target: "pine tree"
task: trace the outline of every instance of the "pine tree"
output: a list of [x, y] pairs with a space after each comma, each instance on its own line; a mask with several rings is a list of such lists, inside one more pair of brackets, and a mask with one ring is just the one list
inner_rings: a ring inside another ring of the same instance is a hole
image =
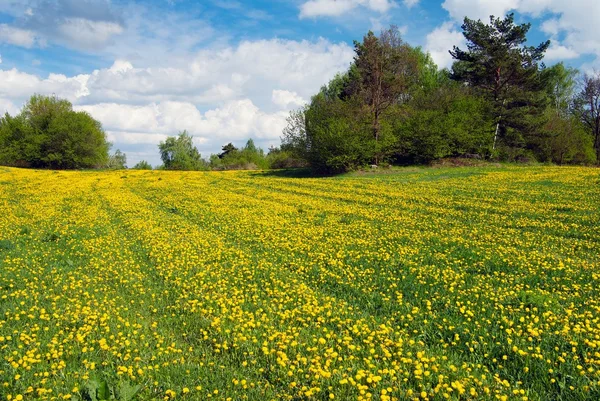
[[477, 89], [492, 103], [493, 118], [497, 124], [493, 145], [495, 149], [497, 139], [506, 135], [507, 128], [512, 128], [523, 135], [530, 127], [533, 117], [542, 114], [545, 100], [543, 94], [544, 86], [539, 73], [544, 67], [541, 61], [551, 42], [547, 40], [536, 47], [526, 45], [526, 36], [531, 26], [530, 24], [514, 25], [514, 14], [509, 14], [503, 19], [490, 17], [490, 24], [485, 24], [480, 20], [465, 19], [462, 27], [464, 36], [467, 40], [467, 50], [462, 50], [455, 46], [450, 53], [456, 61], [452, 68], [452, 78], [465, 83]]

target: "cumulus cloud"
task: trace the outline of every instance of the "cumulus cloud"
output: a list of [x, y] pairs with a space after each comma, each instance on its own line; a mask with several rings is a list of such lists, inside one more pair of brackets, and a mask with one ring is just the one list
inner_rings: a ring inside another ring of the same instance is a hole
[[411, 8], [418, 4], [420, 0], [403, 0], [404, 5], [409, 8]]
[[595, 0], [445, 0], [442, 6], [455, 21], [460, 22], [466, 16], [487, 21], [490, 15], [501, 17], [512, 11], [537, 18], [542, 18], [541, 30], [550, 36], [555, 43], [552, 48], [548, 51], [547, 60], [572, 59], [585, 54], [594, 55], [597, 62], [600, 62], [600, 37], [597, 33], [597, 25], [600, 20], [600, 2]]
[[272, 99], [273, 103], [283, 109], [289, 108], [290, 106], [295, 107], [301, 106], [307, 103], [306, 101], [295, 92], [291, 92], [286, 90], [273, 90], [272, 95]]
[[184, 129], [196, 137], [196, 143], [205, 155], [218, 151], [223, 144], [232, 141], [242, 142], [252, 136], [262, 146], [277, 145], [290, 110], [299, 106], [338, 72], [346, 70], [353, 57], [353, 49], [345, 43], [337, 44], [321, 39], [314, 41], [272, 40], [243, 41], [237, 45], [200, 50], [190, 54], [186, 60], [172, 59], [167, 66], [155, 65], [147, 60], [134, 61], [119, 57], [110, 66], [78, 75], [49, 74], [46, 78], [14, 69], [0, 71], [0, 99], [10, 100], [10, 109], [14, 111], [14, 104], [23, 104], [32, 93], [53, 94], [72, 101], [77, 109], [87, 111], [102, 123], [115, 147], [128, 152], [128, 161], [133, 162], [143, 158], [158, 164], [158, 153], [153, 151], [159, 141]]
[[571, 48], [561, 45], [556, 42], [552, 42], [545, 55], [544, 60], [547, 61], [556, 61], [572, 59], [578, 58], [580, 55], [579, 53]]
[[102, 123], [107, 132], [109, 139], [115, 143], [117, 148], [133, 148], [131, 161], [135, 162], [145, 158], [157, 163], [157, 153], [146, 154], [139, 150], [150, 149], [168, 136], [186, 129], [194, 138], [194, 142], [205, 155], [218, 150], [224, 143], [232, 141], [242, 142], [251, 137], [267, 143], [277, 143], [286, 122], [287, 112], [283, 111], [268, 113], [262, 111], [247, 98], [229, 102], [220, 107], [202, 113], [195, 105], [187, 102], [174, 102], [168, 101], [140, 106], [111, 103], [103, 103], [94, 105], [76, 106], [76, 109], [88, 112]]
[[457, 29], [453, 22], [446, 22], [435, 29], [427, 35], [425, 48], [430, 54], [433, 60], [438, 66], [440, 68], [448, 68], [452, 65], [453, 59], [449, 52], [454, 46], [464, 47], [465, 41], [461, 31]]
[[[363, 7], [375, 12], [384, 13], [388, 11], [395, 6], [395, 2], [388, 0], [308, 0], [300, 6], [300, 18], [306, 18], [328, 16], [330, 17], [342, 15], [358, 7]], [[407, 0], [410, 2], [414, 2], [416, 0]]]
[[36, 45], [43, 46], [47, 43], [56, 43], [71, 48], [88, 51], [104, 47], [109, 44], [115, 37], [124, 32], [123, 21], [109, 1], [89, 0], [60, 0], [52, 1], [24, 0], [20, 2], [8, 2], [8, 4], [0, 4], [0, 10], [13, 16], [14, 20], [9, 24], [0, 24], [0, 41], [21, 47], [30, 48]]
[[480, 19], [483, 21], [488, 21], [491, 14], [498, 17], [503, 17], [508, 11], [516, 9], [520, 4], [522, 0], [445, 0], [441, 7], [447, 10], [452, 18], [457, 21], [462, 21], [465, 16], [474, 19]]
[[18, 112], [18, 107], [11, 101], [5, 98], [0, 97], [0, 114], [4, 116], [5, 113], [14, 114]]
[[6, 24], [0, 24], [0, 43], [5, 43], [22, 47], [29, 48], [33, 47], [36, 42], [36, 36], [34, 32], [29, 30], [17, 28]]
[[101, 47], [110, 41], [112, 37], [123, 32], [123, 27], [115, 22], [103, 21], [93, 21], [82, 18], [66, 18], [58, 28], [58, 33], [65, 38], [69, 40], [71, 44], [77, 47], [88, 49]]

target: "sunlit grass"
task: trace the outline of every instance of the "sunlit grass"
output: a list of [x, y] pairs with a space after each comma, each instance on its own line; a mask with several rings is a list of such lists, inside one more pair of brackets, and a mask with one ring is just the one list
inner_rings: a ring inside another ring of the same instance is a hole
[[0, 169], [0, 399], [93, 399], [288, 400], [383, 400], [430, 399], [592, 400], [600, 398], [600, 173], [598, 169], [539, 167], [411, 169], [369, 177], [297, 178], [258, 172], [61, 172]]

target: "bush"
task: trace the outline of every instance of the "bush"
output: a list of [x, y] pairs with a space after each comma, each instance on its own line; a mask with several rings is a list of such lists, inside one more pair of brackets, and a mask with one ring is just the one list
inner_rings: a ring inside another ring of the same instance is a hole
[[25, 167], [65, 169], [94, 168], [105, 166], [108, 161], [108, 151], [110, 146], [100, 123], [85, 112], [79, 112], [73, 111], [71, 103], [66, 100], [34, 94], [26, 104], [20, 114], [14, 117], [7, 114], [0, 120], [0, 163], [6, 165]]
[[147, 161], [143, 160], [139, 162], [133, 167], [133, 169], [138, 170], [152, 170], [152, 166]]

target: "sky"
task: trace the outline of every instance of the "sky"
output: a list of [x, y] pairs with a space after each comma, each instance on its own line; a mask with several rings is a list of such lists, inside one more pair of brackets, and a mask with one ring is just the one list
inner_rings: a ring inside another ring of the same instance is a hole
[[448, 52], [454, 45], [465, 46], [460, 26], [465, 16], [488, 21], [490, 15], [501, 16], [514, 11], [517, 23], [530, 22], [529, 44], [536, 45], [547, 39], [553, 40], [544, 60], [548, 66], [561, 61], [586, 72], [600, 67], [599, 0], [223, 0], [137, 0], [0, 0], [0, 111], [15, 114], [32, 94], [53, 95], [70, 100], [76, 110], [85, 110], [101, 122], [113, 147], [126, 153], [129, 167], [144, 159], [155, 165], [160, 164], [157, 145], [162, 140], [185, 129], [191, 134], [203, 157], [216, 153], [229, 141], [240, 147], [250, 138], [265, 149], [278, 145], [289, 111], [300, 107], [338, 72], [345, 71], [353, 59], [353, 43], [370, 30], [377, 32], [393, 23], [399, 27], [405, 41], [428, 51], [440, 68], [449, 67], [453, 61]]

